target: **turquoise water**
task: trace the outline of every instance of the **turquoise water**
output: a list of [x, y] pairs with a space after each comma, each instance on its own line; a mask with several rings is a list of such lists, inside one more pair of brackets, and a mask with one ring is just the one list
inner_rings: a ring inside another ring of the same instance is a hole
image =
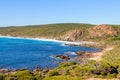
[[33, 69], [38, 66], [43, 68], [48, 67], [52, 68], [58, 65], [57, 63], [62, 60], [54, 58], [50, 57], [53, 55], [62, 54], [66, 54], [67, 52], [84, 51], [90, 51], [88, 52], [98, 50], [100, 49], [95, 48], [91, 48], [75, 46], [65, 46], [61, 44], [64, 44], [60, 42], [37, 40], [28, 39], [20, 38], [16, 38], [4, 37], [0, 37], [0, 67], [2, 68], [17, 69], [24, 68]]

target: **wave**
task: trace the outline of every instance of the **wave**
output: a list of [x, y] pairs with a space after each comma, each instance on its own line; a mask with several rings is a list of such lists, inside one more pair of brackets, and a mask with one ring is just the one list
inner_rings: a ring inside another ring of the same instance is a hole
[[56, 58], [53, 56], [48, 56], [51, 58]]
[[62, 46], [68, 46], [64, 43], [62, 44], [60, 45]]
[[65, 54], [77, 55], [76, 54], [75, 52], [67, 52]]

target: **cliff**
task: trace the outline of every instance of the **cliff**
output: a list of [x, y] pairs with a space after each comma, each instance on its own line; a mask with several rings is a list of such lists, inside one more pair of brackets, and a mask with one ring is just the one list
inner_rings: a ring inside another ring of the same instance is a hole
[[93, 38], [96, 37], [105, 37], [117, 35], [117, 31], [114, 30], [112, 26], [104, 24], [100, 25], [98, 25], [89, 29], [89, 36]]
[[[91, 39], [96, 38], [102, 39], [106, 39], [113, 36], [117, 35], [117, 31], [111, 26], [110, 25], [102, 24], [103, 25], [99, 25], [86, 29], [87, 30], [83, 29], [77, 29], [71, 30], [66, 33], [62, 36], [61, 36], [57, 39], [68, 41], [78, 41]], [[87, 36], [86, 34], [87, 32]]]
[[84, 35], [84, 31], [80, 29], [78, 30], [72, 30], [67, 33], [63, 36], [62, 35], [59, 39], [61, 40], [70, 41], [77, 41], [82, 40], [82, 39]]

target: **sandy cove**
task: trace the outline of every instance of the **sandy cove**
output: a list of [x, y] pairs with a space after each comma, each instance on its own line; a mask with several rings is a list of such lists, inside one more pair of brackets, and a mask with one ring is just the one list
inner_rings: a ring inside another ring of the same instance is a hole
[[103, 58], [102, 57], [104, 54], [105, 53], [113, 49], [115, 47], [108, 47], [99, 52], [96, 52], [92, 53], [92, 57], [88, 59], [91, 60], [99, 61]]

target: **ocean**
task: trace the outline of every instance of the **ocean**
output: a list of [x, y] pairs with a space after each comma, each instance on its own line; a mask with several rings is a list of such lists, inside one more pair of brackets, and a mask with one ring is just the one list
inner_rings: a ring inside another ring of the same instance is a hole
[[53, 68], [59, 65], [57, 64], [63, 60], [56, 58], [51, 57], [54, 55], [58, 55], [60, 54], [64, 55], [68, 53], [72, 53], [70, 54], [68, 55], [71, 55], [73, 57], [76, 55], [72, 54], [73, 52], [80, 51], [86, 51], [90, 52], [93, 51], [97, 51], [100, 49], [96, 48], [91, 48], [79, 46], [68, 46], [64, 45], [64, 42], [48, 40], [43, 39], [39, 40], [37, 39], [23, 38], [7, 37], [3, 37], [5, 36], [1, 37], [0, 38], [0, 68], [15, 69], [22, 69], [24, 68], [32, 70], [37, 67], [46, 68], [46, 67]]

